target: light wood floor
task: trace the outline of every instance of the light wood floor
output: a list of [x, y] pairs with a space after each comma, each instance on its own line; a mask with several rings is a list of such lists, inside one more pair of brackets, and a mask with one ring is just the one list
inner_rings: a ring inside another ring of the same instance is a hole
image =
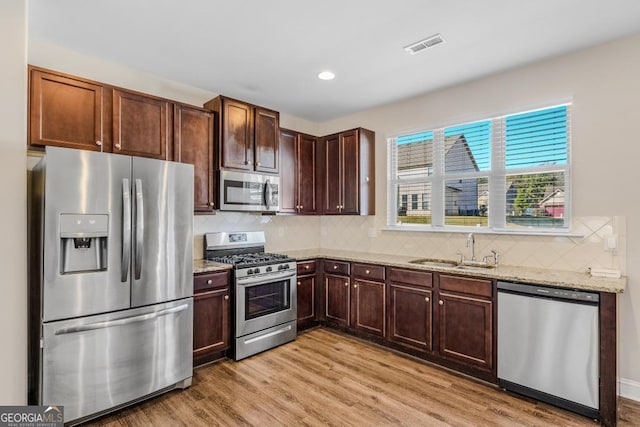
[[[493, 386], [473, 380], [326, 329], [316, 329], [300, 335], [296, 341], [240, 362], [226, 361], [196, 369], [192, 387], [184, 391], [174, 391], [97, 421], [94, 425], [107, 426], [192, 426], [237, 425], [270, 426], [287, 425], [377, 426], [386, 425], [434, 426], [454, 425], [459, 426], [495, 425], [508, 426], [596, 426], [596, 422], [557, 408], [504, 392]], [[619, 426], [640, 426], [640, 403], [621, 399]]]

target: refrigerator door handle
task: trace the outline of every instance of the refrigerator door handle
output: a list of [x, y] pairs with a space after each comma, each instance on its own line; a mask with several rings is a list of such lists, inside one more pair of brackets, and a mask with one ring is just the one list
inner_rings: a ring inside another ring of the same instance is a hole
[[144, 206], [142, 184], [142, 179], [136, 179], [135, 182], [136, 206], [136, 216], [135, 261], [135, 279], [139, 280], [141, 276], [143, 252], [144, 234]]
[[130, 263], [131, 239], [131, 209], [130, 186], [128, 179], [122, 179], [122, 201], [123, 205], [122, 210], [123, 223], [122, 230], [122, 248], [121, 271], [121, 282], [127, 282]]
[[185, 310], [190, 306], [187, 304], [183, 304], [179, 306], [147, 314], [124, 318], [109, 321], [99, 322], [79, 326], [57, 329], [54, 333], [54, 335], [60, 335], [84, 332], [113, 327], [127, 325], [133, 323], [145, 321], [172, 314], [178, 313]]

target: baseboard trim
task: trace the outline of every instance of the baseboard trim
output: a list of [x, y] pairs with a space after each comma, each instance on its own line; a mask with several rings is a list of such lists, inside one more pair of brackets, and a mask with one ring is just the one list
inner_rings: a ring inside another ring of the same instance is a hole
[[640, 382], [628, 379], [623, 378], [619, 378], [619, 395], [626, 398], [636, 401], [640, 402]]

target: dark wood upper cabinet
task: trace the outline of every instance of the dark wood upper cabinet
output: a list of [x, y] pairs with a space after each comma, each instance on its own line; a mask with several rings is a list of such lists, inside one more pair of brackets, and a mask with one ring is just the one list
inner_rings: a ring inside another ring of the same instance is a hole
[[280, 212], [285, 213], [312, 214], [319, 214], [320, 208], [318, 201], [321, 193], [319, 186], [317, 162], [318, 138], [286, 129], [280, 129], [280, 197], [281, 203]]
[[256, 106], [254, 111], [255, 119], [255, 170], [259, 172], [272, 173], [278, 174], [279, 167], [279, 113]]
[[324, 183], [323, 187], [324, 191], [323, 200], [324, 200], [323, 213], [328, 214], [338, 214], [341, 212], [342, 188], [340, 149], [340, 140], [339, 135], [332, 135], [325, 138], [324, 143], [324, 157], [323, 161], [324, 167]]
[[220, 167], [224, 168], [277, 174], [279, 169], [279, 113], [274, 111], [222, 96], [219, 96], [205, 103], [204, 108], [217, 112], [219, 116], [220, 154]]
[[174, 160], [184, 163], [192, 164], [194, 168], [194, 211], [199, 212], [211, 212], [215, 209], [216, 179], [214, 157], [214, 113], [209, 111], [181, 104], [174, 104]]
[[280, 202], [280, 213], [298, 213], [298, 185], [297, 160], [296, 156], [298, 137], [297, 132], [285, 129], [281, 129], [279, 138], [280, 158], [281, 171], [280, 172], [280, 188], [279, 192]]
[[438, 352], [444, 357], [489, 371], [494, 368], [493, 341], [494, 330], [493, 323], [493, 303], [491, 297], [492, 282], [490, 280], [466, 278], [454, 276], [440, 275], [440, 289], [438, 305], [439, 315], [438, 329], [439, 339]]
[[111, 141], [109, 135], [111, 120], [110, 103], [110, 92], [102, 84], [62, 74], [51, 73], [29, 67], [30, 76], [29, 81], [30, 88], [29, 99], [29, 134], [28, 143], [32, 146], [44, 146], [48, 145], [61, 147], [99, 151], [111, 151]]
[[323, 214], [346, 214], [375, 215], [375, 133], [365, 129], [360, 128], [325, 137], [323, 145], [324, 159], [323, 176], [324, 174]]
[[173, 135], [171, 124], [172, 117], [171, 104], [167, 100], [135, 93], [114, 88], [113, 93], [113, 153], [167, 160], [171, 160], [170, 147]]

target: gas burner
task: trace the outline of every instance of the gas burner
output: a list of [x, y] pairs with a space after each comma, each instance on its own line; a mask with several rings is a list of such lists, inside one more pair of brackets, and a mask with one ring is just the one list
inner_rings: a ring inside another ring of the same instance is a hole
[[208, 257], [209, 260], [232, 265], [236, 268], [241, 268], [259, 266], [287, 262], [291, 260], [287, 255], [261, 252], [252, 253], [236, 254], [221, 256], [214, 256]]

